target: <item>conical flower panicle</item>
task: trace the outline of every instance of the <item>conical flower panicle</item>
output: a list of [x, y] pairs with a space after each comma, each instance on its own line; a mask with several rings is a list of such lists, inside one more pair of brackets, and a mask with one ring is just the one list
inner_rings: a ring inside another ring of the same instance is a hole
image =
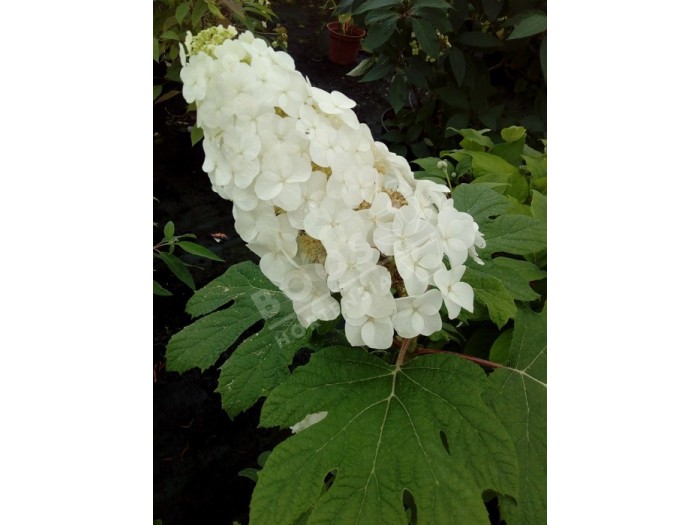
[[235, 230], [259, 258], [262, 272], [291, 299], [301, 324], [306, 327], [318, 320], [332, 320], [343, 314], [348, 342], [385, 350], [392, 344], [395, 333], [406, 338], [432, 334], [442, 328], [439, 310], [444, 303], [450, 318], [455, 318], [462, 308], [473, 311], [473, 289], [461, 280], [469, 256], [480, 262], [475, 251], [486, 244], [472, 217], [455, 209], [447, 187], [425, 180], [416, 180], [406, 160], [389, 151], [384, 144], [374, 141], [368, 126], [359, 122], [353, 110], [355, 102], [336, 90], [330, 93], [315, 87], [296, 70], [290, 55], [274, 50], [251, 33], [219, 26], [188, 37], [181, 50], [183, 94], [187, 102], [197, 102], [198, 124], [204, 132], [205, 170], [215, 192], [234, 203]]

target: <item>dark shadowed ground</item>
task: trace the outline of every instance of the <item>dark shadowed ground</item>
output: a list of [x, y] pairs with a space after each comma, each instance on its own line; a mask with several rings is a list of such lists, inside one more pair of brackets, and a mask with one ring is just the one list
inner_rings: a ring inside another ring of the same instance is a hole
[[[164, 525], [231, 525], [234, 519], [247, 524], [248, 506], [254, 485], [252, 481], [237, 474], [243, 469], [255, 467], [259, 453], [271, 449], [287, 436], [288, 432], [257, 428], [261, 403], [231, 421], [221, 407], [220, 396], [215, 393], [219, 367], [228, 353], [211, 369], [205, 372], [191, 371], [182, 375], [165, 371], [165, 348], [170, 337], [191, 321], [183, 309], [192, 292], [173, 277], [163, 266], [156, 264], [156, 278], [175, 295], [171, 297], [154, 297], [154, 519], [161, 519]], [[158, 200], [154, 205], [154, 244], [162, 238], [162, 227], [169, 219], [175, 223], [176, 233], [195, 233], [198, 242], [221, 256], [227, 262], [217, 263], [191, 257], [182, 259], [202, 267], [192, 271], [198, 288], [220, 275], [232, 264], [254, 257], [235, 235], [230, 202], [222, 199], [211, 190], [207, 175], [201, 171], [203, 156], [201, 145], [191, 147], [185, 121], [179, 115], [184, 113], [185, 103], [178, 98], [154, 107], [154, 179], [153, 194]], [[329, 20], [329, 12], [321, 8], [322, 3], [304, 0], [294, 2], [276, 1], [274, 7], [280, 22], [289, 31], [289, 54], [295, 59], [296, 66], [315, 86], [328, 90], [339, 90], [357, 102], [356, 112], [361, 122], [367, 123], [377, 139], [381, 133], [381, 115], [388, 108], [385, 85], [377, 83], [361, 84], [356, 79], [344, 76], [353, 66], [335, 66], [326, 59], [325, 23]], [[231, 239], [218, 245], [209, 235], [216, 232], [226, 233]]]

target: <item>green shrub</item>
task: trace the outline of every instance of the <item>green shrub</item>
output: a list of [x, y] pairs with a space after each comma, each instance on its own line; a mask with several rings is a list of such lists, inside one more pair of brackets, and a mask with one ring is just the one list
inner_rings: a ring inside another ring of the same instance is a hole
[[483, 126], [499, 129], [515, 124], [526, 126], [535, 136], [543, 137], [545, 133], [546, 35], [546, 2], [539, 0], [484, 0], [473, 2], [466, 0], [345, 0], [339, 3], [336, 12], [351, 13], [356, 24], [367, 27], [364, 49], [373, 55], [359, 64], [350, 74], [361, 77], [363, 82], [385, 79], [389, 82], [389, 98], [394, 114], [384, 122], [388, 132], [383, 138], [396, 153], [418, 157], [434, 154], [447, 143], [442, 130], [449, 127], [462, 128]]

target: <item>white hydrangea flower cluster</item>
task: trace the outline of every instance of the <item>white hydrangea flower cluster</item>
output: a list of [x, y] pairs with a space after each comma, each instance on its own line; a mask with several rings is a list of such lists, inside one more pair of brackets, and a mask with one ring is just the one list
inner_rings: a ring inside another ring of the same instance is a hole
[[197, 123], [204, 131], [205, 169], [217, 194], [232, 201], [236, 232], [260, 258], [260, 270], [291, 299], [301, 324], [306, 327], [318, 320], [332, 320], [343, 314], [347, 339], [352, 345], [383, 349], [391, 347], [395, 333], [404, 338], [429, 335], [441, 329], [440, 307], [444, 304], [451, 320], [464, 308], [473, 311], [473, 289], [461, 280], [468, 256], [478, 260], [476, 249], [486, 245], [472, 217], [455, 209], [447, 187], [427, 180], [416, 180], [406, 160], [390, 152], [384, 144], [374, 141], [367, 125], [357, 122], [353, 101], [338, 91], [328, 92], [314, 87], [296, 70], [290, 55], [273, 49], [249, 32], [237, 35], [232, 28], [219, 28], [186, 41], [187, 52], [182, 48], [183, 95], [188, 102], [197, 102]]

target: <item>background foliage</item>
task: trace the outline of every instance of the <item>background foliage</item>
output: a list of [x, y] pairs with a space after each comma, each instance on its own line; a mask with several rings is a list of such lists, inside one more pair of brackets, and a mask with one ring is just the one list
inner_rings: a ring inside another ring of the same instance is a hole
[[[186, 285], [193, 291], [195, 290], [195, 283], [189, 269], [192, 265], [183, 262], [176, 253], [176, 248], [180, 248], [184, 252], [203, 258], [221, 262], [225, 261], [205, 247], [195, 242], [184, 240], [189, 238], [193, 239], [197, 237], [192, 233], [175, 235], [175, 226], [172, 221], [168, 221], [163, 228], [164, 238], [154, 246], [154, 259], [162, 261], [165, 267], [179, 280]], [[153, 290], [156, 295], [169, 296], [173, 294], [154, 279], [153, 284]]]
[[405, 156], [421, 157], [433, 154], [446, 146], [443, 129], [485, 126], [497, 130], [515, 124], [527, 127], [535, 137], [542, 138], [546, 131], [546, 2], [541, 0], [342, 0], [335, 13], [351, 13], [355, 23], [367, 27], [367, 35], [362, 46], [373, 55], [359, 64], [350, 74], [360, 76], [363, 82], [385, 80], [389, 82], [390, 111], [385, 118], [386, 133], [383, 138], [395, 152]]

